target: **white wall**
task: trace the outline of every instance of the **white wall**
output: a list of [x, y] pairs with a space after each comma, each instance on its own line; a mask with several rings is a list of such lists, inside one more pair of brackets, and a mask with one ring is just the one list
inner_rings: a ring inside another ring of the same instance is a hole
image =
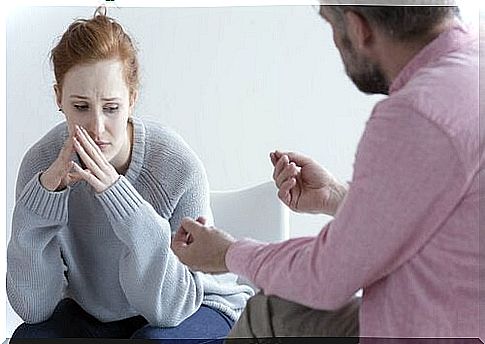
[[[276, 148], [297, 150], [313, 156], [343, 181], [351, 178], [354, 153], [365, 122], [374, 104], [381, 97], [361, 95], [345, 76], [338, 51], [334, 48], [330, 28], [310, 6], [190, 8], [110, 8], [108, 14], [120, 20], [137, 42], [142, 69], [142, 86], [136, 116], [149, 116], [177, 130], [195, 150], [205, 164], [212, 189], [220, 190], [250, 186], [270, 179], [273, 171], [267, 154]], [[74, 18], [91, 16], [95, 8], [69, 7], [32, 7], [14, 9], [7, 18], [7, 186], [6, 203], [7, 241], [10, 235], [11, 214], [14, 202], [14, 187], [18, 168], [24, 152], [62, 117], [55, 105], [52, 89], [54, 77], [47, 57], [58, 38]], [[315, 234], [327, 219], [323, 217], [306, 216], [291, 214], [291, 236]]]
[[[311, 6], [273, 6], [268, 7], [196, 8], [111, 8], [108, 14], [119, 19], [137, 42], [142, 70], [142, 87], [136, 115], [143, 117], [148, 116], [176, 129], [195, 150], [204, 162], [213, 189], [240, 188], [271, 179], [272, 168], [267, 155], [275, 148], [299, 150], [314, 157], [344, 181], [350, 179], [354, 152], [365, 121], [378, 97], [365, 96], [358, 92], [344, 74], [338, 51], [334, 48], [329, 25], [320, 20]], [[52, 93], [53, 75], [49, 60], [49, 52], [62, 32], [74, 18], [90, 16], [94, 8], [70, 7], [33, 7], [14, 10], [7, 20], [7, 223], [10, 223], [16, 173], [22, 157], [27, 148], [63, 117], [57, 110]], [[319, 229], [308, 219], [292, 216], [292, 235], [312, 233]]]

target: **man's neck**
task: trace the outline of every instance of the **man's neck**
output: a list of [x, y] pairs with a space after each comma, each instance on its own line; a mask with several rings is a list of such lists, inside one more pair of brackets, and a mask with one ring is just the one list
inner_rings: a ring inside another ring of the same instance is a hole
[[442, 33], [450, 29], [455, 21], [456, 19], [452, 18], [452, 19], [447, 20], [437, 26], [424, 38], [418, 41], [408, 42], [395, 42], [386, 37], [382, 37], [382, 42], [379, 56], [381, 67], [390, 86], [395, 79], [406, 65], [426, 46], [435, 39]]

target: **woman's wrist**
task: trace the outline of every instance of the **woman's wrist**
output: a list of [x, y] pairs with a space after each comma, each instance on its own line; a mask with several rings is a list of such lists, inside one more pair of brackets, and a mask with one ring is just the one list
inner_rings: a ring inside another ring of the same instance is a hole
[[40, 184], [47, 190], [53, 192], [58, 191], [60, 191], [65, 188], [59, 188], [59, 182], [53, 182], [53, 178], [49, 175], [49, 170], [45, 170], [47, 171], [42, 172], [39, 177]]

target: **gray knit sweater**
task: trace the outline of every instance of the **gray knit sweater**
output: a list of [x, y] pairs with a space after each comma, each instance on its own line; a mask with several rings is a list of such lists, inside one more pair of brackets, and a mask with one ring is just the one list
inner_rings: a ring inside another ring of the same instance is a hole
[[74, 299], [81, 307], [101, 321], [113, 321], [137, 315], [143, 315], [151, 325], [163, 327], [175, 326], [195, 312], [203, 304], [219, 309], [235, 321], [253, 292], [249, 287], [235, 284], [236, 276], [231, 274], [215, 276], [192, 272], [180, 262], [170, 249], [171, 236], [184, 216], [196, 217], [204, 214], [211, 220], [207, 178], [201, 162], [178, 135], [153, 123], [133, 118], [134, 138], [130, 165], [125, 175], [105, 191], [98, 194], [85, 182], [79, 182], [60, 192], [49, 192], [39, 182], [40, 173], [48, 168], [56, 158], [68, 135], [66, 123], [57, 125], [27, 152], [21, 165], [17, 182], [16, 203], [13, 215], [12, 233], [7, 252], [7, 294], [11, 305], [24, 321], [32, 324], [48, 319], [59, 301], [67, 296]]

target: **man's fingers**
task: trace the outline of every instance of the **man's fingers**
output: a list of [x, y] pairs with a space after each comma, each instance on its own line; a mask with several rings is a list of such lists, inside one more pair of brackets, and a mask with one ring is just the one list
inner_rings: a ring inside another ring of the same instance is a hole
[[171, 248], [174, 253], [182, 263], [186, 265], [193, 271], [199, 271], [194, 264], [193, 252], [193, 248], [187, 240], [190, 240], [190, 233], [188, 233], [181, 227], [180, 227], [173, 239], [171, 244]]
[[182, 226], [180, 226], [178, 230], [176, 232], [173, 238], [172, 242], [188, 243], [187, 242], [187, 237], [188, 233], [186, 232]]
[[297, 166], [301, 167], [307, 164], [314, 162], [315, 161], [311, 158], [303, 154], [296, 152], [290, 152], [284, 151], [286, 152], [276, 150], [275, 152], [270, 153], [271, 158], [273, 163], [274, 160], [273, 166], [282, 156], [286, 155], [288, 158], [290, 162], [294, 162]]
[[292, 152], [286, 152], [288, 153], [284, 153], [288, 158], [290, 162], [294, 162], [297, 166], [302, 167], [305, 165], [309, 164], [314, 162], [315, 161], [311, 158], [300, 153]]
[[200, 216], [195, 220], [198, 222], [203, 225], [206, 225], [207, 221], [206, 217], [202, 216]]
[[198, 230], [199, 231], [204, 228], [204, 225], [188, 217], [184, 217], [181, 222], [181, 225], [186, 232], [190, 234], [196, 234]]
[[299, 171], [295, 164], [296, 163], [291, 162], [285, 167], [277, 177], [276, 184], [279, 187], [287, 180], [293, 177], [297, 176]]
[[173, 240], [171, 244], [171, 248], [174, 253], [179, 259], [183, 264], [188, 265], [187, 256], [187, 252], [188, 246], [185, 242], [177, 240]]
[[274, 152], [270, 152], [270, 160], [273, 166], [275, 166], [277, 162], [278, 158], [276, 157], [276, 153]]
[[[282, 155], [278, 160], [274, 168], [273, 177], [276, 183], [278, 180], [279, 175], [281, 174], [284, 169], [289, 163], [288, 157], [286, 155]], [[279, 188], [279, 186], [277, 183], [277, 187]]]
[[196, 232], [202, 228], [204, 228], [204, 224], [206, 223], [206, 218], [200, 215], [195, 222], [193, 219], [187, 217], [182, 219], [181, 223], [179, 228], [175, 234], [172, 240], [172, 244], [171, 245], [174, 252], [185, 248], [194, 242], [194, 231]]
[[292, 197], [291, 190], [296, 184], [296, 180], [295, 178], [291, 178], [289, 179], [283, 183], [282, 183], [278, 193], [278, 197], [288, 206], [290, 206], [292, 201]]

